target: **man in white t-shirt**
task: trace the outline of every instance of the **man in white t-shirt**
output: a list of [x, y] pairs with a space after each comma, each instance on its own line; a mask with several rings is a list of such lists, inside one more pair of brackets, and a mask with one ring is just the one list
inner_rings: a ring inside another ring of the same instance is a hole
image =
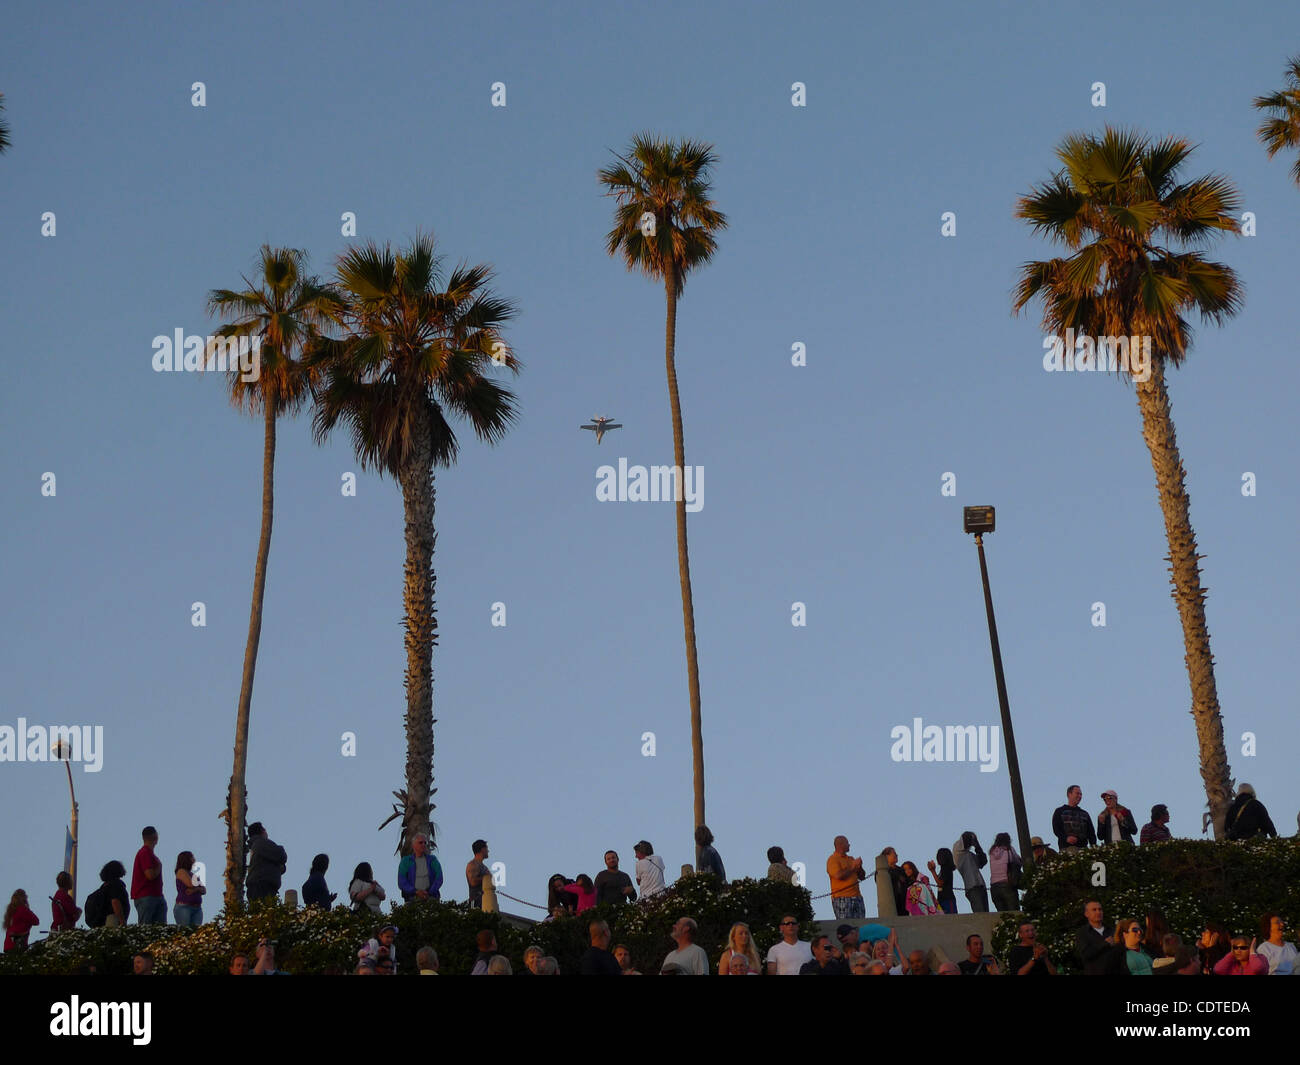
[[637, 884], [642, 901], [667, 890], [664, 864], [662, 858], [655, 854], [653, 847], [648, 841], [642, 840], [635, 845], [634, 850], [637, 859], [635, 868]]
[[660, 971], [674, 965], [679, 972], [690, 975], [710, 975], [708, 957], [704, 950], [693, 942], [698, 925], [692, 918], [682, 917], [674, 925], [671, 934], [678, 948], [666, 955]]
[[788, 915], [782, 918], [780, 925], [782, 940], [770, 948], [766, 958], [768, 975], [798, 975], [802, 966], [806, 963], [814, 960], [810, 942], [798, 940], [798, 921], [795, 917]]

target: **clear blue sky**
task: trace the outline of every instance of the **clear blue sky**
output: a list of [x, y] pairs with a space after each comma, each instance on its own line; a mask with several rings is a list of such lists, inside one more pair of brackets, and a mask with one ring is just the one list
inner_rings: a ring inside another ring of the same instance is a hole
[[[868, 858], [888, 844], [921, 863], [964, 831], [1015, 831], [1005, 768], [891, 762], [889, 732], [897, 724], [997, 724], [998, 714], [975, 550], [960, 528], [963, 504], [997, 505], [989, 562], [1033, 834], [1046, 835], [1067, 783], [1080, 782], [1093, 815], [1107, 786], [1144, 821], [1153, 802], [1169, 804], [1175, 833], [1199, 836], [1204, 797], [1161, 516], [1133, 389], [1103, 374], [1045, 374], [1038, 314], [1009, 314], [1017, 266], [1051, 251], [1011, 215], [1016, 197], [1050, 174], [1061, 137], [1110, 122], [1197, 141], [1189, 175], [1222, 171], [1237, 183], [1259, 231], [1215, 247], [1245, 282], [1246, 305], [1226, 328], [1204, 327], [1170, 390], [1203, 563], [1218, 682], [1234, 777], [1254, 783], [1283, 833], [1295, 827], [1297, 573], [1295, 268], [1300, 191], [1256, 141], [1252, 96], [1280, 87], [1287, 56], [1300, 50], [1300, 12], [1289, 5], [1182, 4], [1176, 12], [1101, 3], [1082, 26], [1075, 12], [1016, 4], [826, 5], [479, 5], [369, 10], [239, 2], [212, 6], [11, 4], [0, 56], [13, 148], [0, 162], [0, 302], [4, 353], [0, 657], [6, 722], [103, 725], [104, 770], [78, 774], [84, 894], [104, 860], [131, 860], [142, 824], [157, 824], [165, 861], [190, 848], [220, 877], [225, 796], [260, 514], [261, 424], [231, 410], [218, 378], [151, 371], [154, 335], [207, 332], [206, 292], [237, 284], [263, 242], [306, 248], [322, 274], [345, 246], [339, 215], [356, 211], [359, 237], [400, 242], [432, 229], [449, 260], [487, 261], [521, 312], [507, 336], [521, 360], [519, 425], [498, 448], [467, 440], [460, 465], [437, 476], [436, 804], [440, 856], [457, 899], [471, 839], [486, 837], [514, 895], [541, 902], [549, 873], [597, 872], [603, 851], [650, 838], [672, 872], [691, 858], [690, 738], [672, 505], [596, 502], [598, 464], [671, 462], [661, 290], [604, 254], [612, 208], [594, 174], [639, 129], [707, 140], [717, 147], [716, 200], [732, 224], [680, 303], [678, 361], [688, 462], [706, 468], [705, 507], [689, 521], [701, 676], [709, 821], [731, 876], [762, 875], [771, 843], [809, 865], [818, 894], [835, 834]], [[290, 853], [285, 886], [300, 886], [314, 852], [328, 851], [338, 891], [361, 859], [395, 888], [395, 831], [375, 832], [403, 781], [402, 508], [395, 483], [361, 474], [356, 499], [340, 495], [340, 475], [358, 468], [343, 437], [318, 448], [304, 416], [280, 426], [275, 521], [250, 737], [249, 810]], [[0, 764], [0, 889], [27, 888], [44, 920], [61, 858], [67, 786], [55, 765]], [[599, 446], [577, 426], [595, 413], [624, 423]], [[957, 212], [957, 237], [940, 237], [942, 212]], [[807, 107], [791, 107], [792, 82], [807, 83]], [[357, 757], [339, 755], [344, 731], [357, 733]], [[206, 82], [206, 108], [190, 106], [192, 82]], [[57, 237], [41, 237], [42, 212], [56, 212]], [[807, 344], [807, 367], [790, 366], [792, 343]], [[495, 81], [507, 85], [507, 107], [489, 106]], [[791, 626], [792, 602], [806, 603], [807, 627]], [[190, 625], [193, 601], [206, 603], [206, 628]], [[40, 494], [44, 471], [57, 473], [57, 497]], [[656, 732], [657, 756], [642, 757], [642, 732]], [[1090, 105], [1093, 82], [1106, 83], [1107, 107]]]

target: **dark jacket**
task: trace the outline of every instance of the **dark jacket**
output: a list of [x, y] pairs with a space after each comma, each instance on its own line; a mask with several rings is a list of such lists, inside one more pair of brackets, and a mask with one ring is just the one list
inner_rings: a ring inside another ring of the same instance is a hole
[[1242, 794], [1234, 799], [1226, 815], [1224, 824], [1227, 838], [1231, 840], [1247, 840], [1258, 836], [1277, 837], [1277, 832], [1265, 807], [1254, 795]]
[[843, 959], [829, 958], [824, 968], [815, 960], [805, 963], [800, 968], [799, 975], [851, 975], [847, 962]]
[[246, 880], [247, 884], [256, 887], [269, 887], [272, 894], [280, 889], [281, 877], [286, 868], [287, 856], [285, 850], [263, 834], [254, 838], [250, 846], [250, 857]]
[[623, 975], [618, 962], [609, 951], [592, 945], [582, 956], [579, 971], [580, 975]]
[[907, 916], [906, 901], [907, 888], [906, 875], [899, 864], [887, 868], [895, 901], [897, 916]]
[[302, 886], [301, 897], [304, 906], [315, 906], [328, 910], [331, 906], [330, 893], [323, 873], [312, 873]]
[[[1118, 814], [1121, 842], [1132, 843], [1137, 829], [1132, 813], [1126, 808], [1117, 804], [1116, 809]], [[1110, 814], [1108, 809], [1104, 809], [1097, 817], [1097, 839], [1100, 844], [1111, 843]]]
[[1058, 845], [1063, 851], [1068, 845], [1066, 836], [1073, 835], [1080, 840], [1075, 846], [1083, 846], [1096, 845], [1097, 841], [1091, 817], [1081, 806], [1070, 807], [1068, 803], [1057, 808], [1053, 815], [1052, 822], [1053, 831], [1058, 840]]
[[1123, 948], [1112, 942], [1114, 927], [1107, 925], [1103, 928], [1104, 935], [1100, 935], [1085, 923], [1075, 934], [1075, 953], [1083, 965], [1083, 974], [1088, 975], [1129, 975]]
[[719, 853], [712, 845], [707, 845], [698, 849], [697, 873], [711, 873], [716, 876], [722, 885], [726, 884], [725, 868]]

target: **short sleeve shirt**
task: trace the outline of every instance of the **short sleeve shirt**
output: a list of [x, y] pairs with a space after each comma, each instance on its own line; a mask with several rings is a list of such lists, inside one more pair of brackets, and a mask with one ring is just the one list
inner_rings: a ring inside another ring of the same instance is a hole
[[810, 943], [800, 940], [793, 944], [789, 944], [782, 940], [771, 946], [766, 959], [770, 967], [776, 965], [776, 975], [798, 975], [802, 966], [808, 962], [814, 960]]

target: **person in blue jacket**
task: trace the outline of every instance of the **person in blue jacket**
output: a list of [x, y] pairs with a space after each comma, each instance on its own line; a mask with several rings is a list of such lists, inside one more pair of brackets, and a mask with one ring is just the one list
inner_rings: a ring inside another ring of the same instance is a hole
[[428, 852], [428, 839], [422, 832], [413, 838], [413, 853], [402, 858], [398, 870], [398, 886], [405, 901], [430, 898], [440, 899], [440, 891], [443, 881], [443, 873], [438, 859]]

